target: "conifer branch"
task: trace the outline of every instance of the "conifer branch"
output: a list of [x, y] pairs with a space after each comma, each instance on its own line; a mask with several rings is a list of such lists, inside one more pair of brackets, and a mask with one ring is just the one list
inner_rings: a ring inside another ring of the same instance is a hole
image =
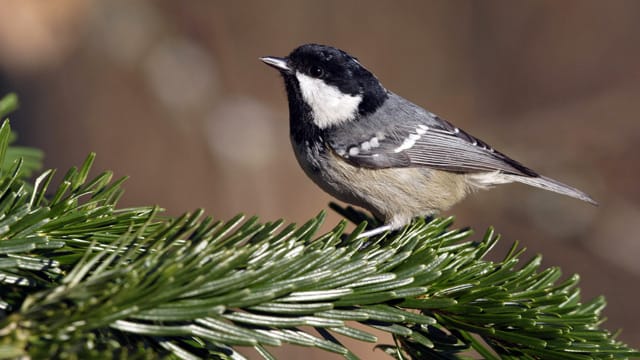
[[[460, 359], [472, 351], [487, 359], [617, 359], [640, 357], [639, 352], [616, 340], [610, 332], [600, 327], [605, 300], [601, 297], [582, 303], [575, 275], [563, 280], [559, 268], [541, 269], [539, 255], [519, 266], [524, 250], [516, 242], [501, 262], [484, 260], [500, 237], [490, 228], [478, 242], [467, 240], [472, 231], [449, 229], [453, 219], [417, 220], [400, 232], [369, 239], [356, 239], [367, 223], [363, 222], [350, 234], [345, 233], [345, 220], [328, 233], [317, 234], [325, 216], [323, 212], [300, 227], [283, 221], [265, 222], [239, 215], [227, 221], [213, 221], [200, 210], [175, 218], [160, 215], [155, 207], [117, 208], [123, 179], [113, 181], [109, 171], [89, 180], [93, 154], [78, 168], [69, 170], [58, 187], [52, 187], [53, 170], [45, 171], [31, 183], [28, 176], [39, 166], [40, 152], [8, 146], [13, 136], [6, 120], [0, 130], [0, 358], [51, 358], [157, 357], [169, 355], [182, 359], [215, 358], [242, 359], [246, 348], [252, 348], [266, 359], [273, 359], [268, 349], [285, 343], [318, 348], [352, 359], [357, 358], [337, 337], [348, 337], [375, 344], [379, 339], [366, 328], [392, 333], [395, 344], [377, 346], [396, 358]], [[368, 217], [354, 209], [334, 207], [348, 218], [359, 221]], [[0, 115], [13, 108], [6, 98], [0, 101]]]

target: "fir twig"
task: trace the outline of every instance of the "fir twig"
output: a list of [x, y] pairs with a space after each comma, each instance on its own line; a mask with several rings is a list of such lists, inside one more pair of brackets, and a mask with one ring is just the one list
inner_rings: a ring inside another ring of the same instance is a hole
[[[0, 358], [46, 358], [157, 357], [169, 354], [177, 358], [242, 358], [246, 348], [252, 348], [265, 359], [274, 359], [267, 348], [287, 344], [314, 347], [355, 359], [356, 355], [338, 341], [338, 335], [376, 344], [378, 338], [369, 331], [353, 327], [354, 322], [392, 334], [397, 344], [378, 346], [396, 358], [459, 359], [473, 351], [488, 359], [579, 359], [640, 357], [640, 353], [615, 339], [613, 335], [600, 327], [604, 298], [581, 303], [576, 275], [562, 280], [559, 268], [540, 269], [540, 256], [518, 267], [524, 249], [515, 244], [502, 261], [493, 262], [483, 259], [499, 239], [491, 228], [478, 242], [468, 241], [470, 230], [449, 230], [452, 219], [418, 220], [400, 232], [376, 239], [356, 239], [355, 234], [344, 234], [345, 222], [340, 223], [330, 232], [318, 235], [317, 230], [324, 219], [324, 212], [301, 226], [285, 225], [282, 220], [264, 223], [241, 215], [227, 221], [214, 221], [199, 211], [176, 218], [159, 216], [159, 209], [148, 207], [118, 209], [122, 179], [112, 182], [108, 171], [89, 181], [88, 174], [94, 158], [91, 154], [80, 168], [68, 171], [58, 188], [51, 188], [54, 171], [46, 171], [31, 184], [20, 155], [8, 163], [10, 128], [6, 121], [0, 129], [0, 161], [4, 159], [0, 182]], [[359, 222], [367, 216], [352, 209], [339, 210]], [[314, 328], [316, 333], [307, 333], [302, 327]]]

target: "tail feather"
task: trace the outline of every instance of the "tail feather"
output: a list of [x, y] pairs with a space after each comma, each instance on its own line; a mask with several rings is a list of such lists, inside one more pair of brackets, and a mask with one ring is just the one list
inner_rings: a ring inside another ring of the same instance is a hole
[[568, 196], [587, 202], [593, 205], [597, 206], [598, 204], [594, 199], [587, 194], [577, 189], [553, 179], [543, 176], [532, 177], [515, 175], [505, 175], [514, 181], [522, 183]]

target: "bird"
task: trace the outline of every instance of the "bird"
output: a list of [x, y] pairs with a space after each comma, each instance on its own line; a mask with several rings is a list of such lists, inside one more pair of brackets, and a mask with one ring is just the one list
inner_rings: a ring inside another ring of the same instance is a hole
[[262, 62], [278, 70], [283, 79], [288, 100], [290, 139], [296, 159], [306, 175], [322, 189], [339, 200], [368, 210], [384, 225], [362, 233], [358, 237], [369, 237], [392, 230], [397, 230], [410, 223], [414, 218], [430, 216], [448, 209], [471, 193], [505, 183], [518, 182], [572, 197], [596, 205], [596, 201], [584, 192], [538, 173], [435, 114], [386, 89], [374, 74], [362, 65], [357, 58], [335, 47], [317, 44], [304, 44], [294, 49], [287, 57], [266, 56], [259, 58]]

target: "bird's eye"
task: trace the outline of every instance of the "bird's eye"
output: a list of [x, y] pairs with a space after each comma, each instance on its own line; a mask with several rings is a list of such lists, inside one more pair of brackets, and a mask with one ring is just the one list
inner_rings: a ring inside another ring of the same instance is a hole
[[324, 72], [325, 73], [323, 68], [319, 66], [312, 66], [309, 71], [311, 76], [315, 77], [316, 78], [320, 78], [324, 76]]

